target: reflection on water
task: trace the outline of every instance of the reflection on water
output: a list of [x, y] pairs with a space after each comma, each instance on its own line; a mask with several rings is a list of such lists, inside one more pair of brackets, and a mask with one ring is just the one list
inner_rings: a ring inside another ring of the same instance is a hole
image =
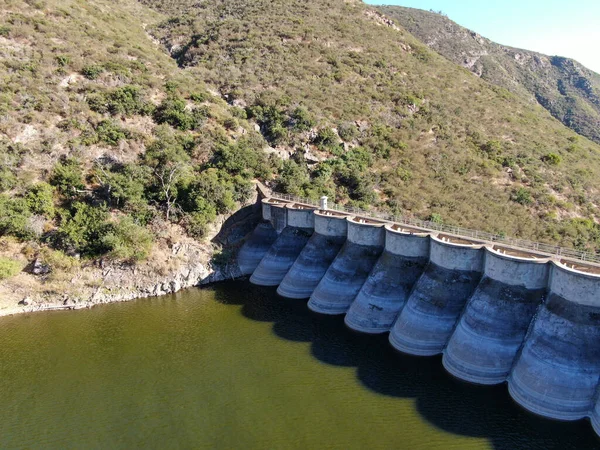
[[444, 372], [439, 358], [415, 359], [398, 354], [387, 344], [387, 336], [364, 336], [345, 329], [342, 318], [310, 314], [304, 302], [278, 298], [272, 289], [257, 288], [241, 281], [201, 290], [195, 289], [171, 296], [74, 312], [41, 313], [0, 319], [0, 448], [242, 448], [503, 449], [600, 449], [600, 444], [587, 422], [561, 423], [536, 418], [513, 405], [505, 387], [483, 388], [459, 383]]

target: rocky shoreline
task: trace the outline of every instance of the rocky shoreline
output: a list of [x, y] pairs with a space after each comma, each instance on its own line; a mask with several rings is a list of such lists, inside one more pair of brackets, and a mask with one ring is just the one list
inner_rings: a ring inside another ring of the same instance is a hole
[[[243, 277], [234, 256], [248, 234], [260, 220], [260, 193], [252, 203], [243, 207], [233, 214], [219, 217], [204, 241], [200, 242], [190, 238], [176, 226], [170, 224], [168, 237], [157, 242], [148, 260], [141, 264], [131, 265], [100, 261], [91, 263], [72, 274], [64, 274], [65, 280], [53, 280], [50, 275], [38, 276], [24, 272], [13, 279], [0, 283], [0, 316], [55, 310], [76, 310], [90, 308], [96, 305], [121, 302], [172, 294], [187, 288], [202, 286]], [[215, 258], [219, 252], [223, 252], [220, 258]]]

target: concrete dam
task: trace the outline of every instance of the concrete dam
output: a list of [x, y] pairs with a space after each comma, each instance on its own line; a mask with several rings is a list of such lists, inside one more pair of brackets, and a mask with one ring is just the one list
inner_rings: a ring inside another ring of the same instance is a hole
[[540, 416], [567, 421], [589, 418], [596, 433], [600, 435], [600, 266], [509, 246], [327, 209], [325, 202], [319, 207], [271, 198], [262, 199], [262, 221], [249, 236], [238, 253], [238, 264], [253, 284], [276, 287], [281, 297], [308, 300], [308, 308], [319, 314], [343, 314], [347, 327], [362, 333], [389, 333], [389, 343], [400, 352], [420, 356], [442, 355], [443, 367], [456, 378], [472, 383], [486, 385], [507, 383], [510, 395], [522, 407]]

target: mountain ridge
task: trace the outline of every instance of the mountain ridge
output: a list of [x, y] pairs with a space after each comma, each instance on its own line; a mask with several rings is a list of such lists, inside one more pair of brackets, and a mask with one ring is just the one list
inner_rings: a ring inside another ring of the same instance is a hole
[[572, 59], [558, 56], [550, 56], [537, 52], [498, 44], [473, 31], [461, 26], [441, 13], [397, 6], [379, 6], [379, 11], [396, 21], [430, 47], [451, 61], [468, 69], [485, 80], [508, 89], [518, 95], [526, 96], [536, 101], [545, 108], [556, 118], [580, 134], [600, 143], [600, 75]]

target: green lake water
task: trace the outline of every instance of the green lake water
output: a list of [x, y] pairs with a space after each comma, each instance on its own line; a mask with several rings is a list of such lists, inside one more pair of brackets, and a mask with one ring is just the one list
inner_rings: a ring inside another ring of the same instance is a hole
[[246, 282], [234, 282], [203, 289], [193, 289], [171, 296], [103, 306], [75, 312], [49, 312], [0, 318], [0, 449], [138, 449], [475, 449], [600, 449], [600, 442], [587, 422], [563, 423], [544, 420], [524, 412], [511, 401], [505, 386], [482, 388], [454, 381], [442, 368], [440, 358], [413, 359], [395, 352], [387, 342], [387, 336], [363, 336], [345, 329], [342, 317], [322, 317], [309, 312], [304, 302], [281, 299], [271, 289], [257, 288]]

